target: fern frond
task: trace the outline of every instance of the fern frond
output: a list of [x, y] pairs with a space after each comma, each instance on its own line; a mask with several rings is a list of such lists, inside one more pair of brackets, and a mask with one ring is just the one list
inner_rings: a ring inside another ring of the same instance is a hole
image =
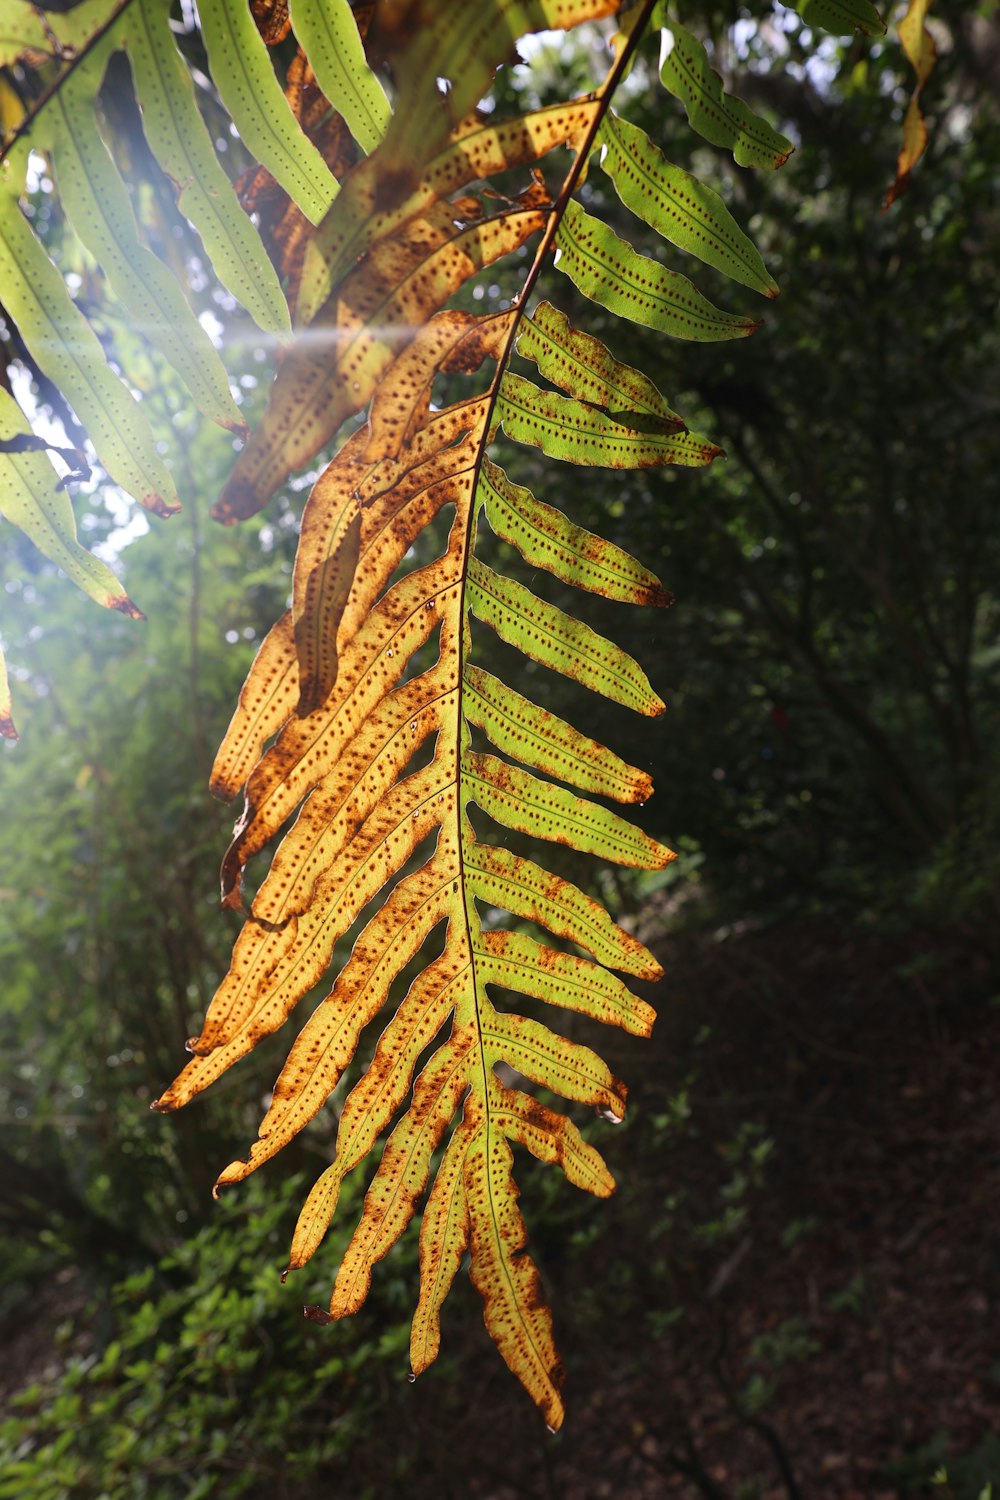
[[913, 169], [924, 153], [928, 140], [928, 130], [920, 106], [920, 97], [937, 61], [937, 47], [926, 21], [931, 0], [909, 0], [906, 13], [898, 27], [900, 42], [916, 74], [916, 82], [904, 116], [902, 141], [897, 160], [896, 174], [883, 202], [883, 212], [908, 188]]
[[[283, 336], [290, 328], [288, 309], [273, 265], [226, 177], [195, 101], [192, 79], [172, 36], [168, 0], [86, 0], [71, 11], [42, 19], [27, 0], [6, 0], [0, 25], [0, 63], [33, 62], [51, 86], [41, 106], [3, 151], [0, 169], [0, 279], [5, 314], [12, 318], [33, 361], [68, 401], [109, 477], [151, 511], [165, 517], [181, 507], [171, 473], [138, 400], [110, 365], [98, 336], [76, 304], [25, 213], [28, 148], [47, 156], [68, 225], [96, 264], [140, 337], [174, 366], [204, 416], [237, 433], [247, 431], [223, 364], [172, 271], [145, 245], [98, 101], [110, 58], [121, 50], [127, 55], [149, 147], [177, 188], [178, 204], [196, 229], [218, 276], [265, 330]], [[0, 468], [7, 489], [3, 512], [98, 601], [138, 615], [105, 569], [79, 547], [71, 512], [47, 460], [36, 456], [14, 460], [4, 453]]]
[[808, 25], [817, 26], [838, 36], [847, 36], [859, 31], [871, 36], [885, 35], [886, 27], [876, 9], [866, 0], [798, 0], [797, 8]]
[[349, 0], [328, 0], [321, 6], [306, 0], [291, 0], [289, 10], [291, 23], [301, 47], [309, 59], [320, 89], [346, 123], [354, 138], [366, 153], [372, 151], [382, 139], [391, 117], [391, 111], [382, 86], [368, 65]]
[[335, 197], [339, 187], [315, 146], [302, 131], [277, 80], [267, 49], [245, 0], [200, 0], [199, 15], [212, 76], [221, 97], [243, 141], [311, 221], [318, 223]]
[[56, 470], [44, 452], [33, 451], [36, 440], [25, 417], [11, 396], [0, 388], [0, 513], [16, 526], [81, 589], [103, 607], [117, 610], [134, 618], [143, 618], [109, 568], [78, 543], [75, 515], [65, 488], [61, 487]]
[[711, 144], [729, 149], [740, 166], [775, 169], [783, 165], [793, 151], [793, 145], [740, 99], [724, 91], [719, 74], [712, 68], [704, 45], [674, 18], [666, 0], [658, 0], [653, 23], [661, 26], [660, 78], [667, 90], [678, 98], [684, 106], [691, 127]]
[[96, 334], [72, 301], [63, 280], [17, 205], [16, 198], [0, 186], [0, 278], [4, 301], [36, 363], [66, 395], [91, 438], [107, 473], [151, 510], [165, 516], [180, 508], [171, 476], [156, 449], [154, 436], [134, 397], [111, 370]]
[[[388, 1137], [331, 1296], [331, 1318], [358, 1310], [377, 1265], [424, 1204], [420, 1240], [421, 1287], [410, 1349], [415, 1374], [435, 1358], [441, 1305], [466, 1250], [492, 1337], [553, 1428], [561, 1422], [561, 1372], [511, 1173], [514, 1142], [599, 1197], [615, 1186], [600, 1156], [566, 1116], [497, 1077], [497, 1068], [620, 1120], [626, 1091], [595, 1051], [495, 1002], [502, 990], [647, 1036], [654, 1014], [618, 976], [658, 977], [657, 961], [581, 888], [481, 833], [479, 823], [632, 867], [662, 869], [674, 855], [598, 799], [641, 805], [652, 792], [648, 775], [472, 660], [477, 620], [530, 660], [647, 717], [664, 709], [640, 664], [611, 640], [486, 561], [477, 522], [560, 582], [624, 604], [665, 607], [671, 597], [647, 567], [515, 484], [497, 459], [502, 438], [561, 462], [604, 469], [708, 465], [722, 450], [690, 430], [651, 381], [533, 292], [552, 263], [609, 310], [677, 338], [714, 341], [752, 334], [754, 319], [717, 309], [685, 278], [641, 254], [573, 198], [595, 150], [626, 208], [677, 245], [768, 297], [777, 292], [756, 251], [715, 196], [667, 162], [648, 139], [609, 110], [653, 5], [639, 6], [604, 85], [586, 98], [505, 121], [470, 113], [521, 30], [607, 14], [602, 0], [509, 0], [481, 12], [452, 0], [414, 31], [407, 7], [385, 11], [378, 47], [391, 51], [400, 94], [381, 143], [350, 172], [304, 255], [296, 311], [309, 332], [281, 361], [265, 416], [240, 456], [216, 511], [226, 521], [253, 513], [360, 410], [368, 414], [316, 481], [304, 511], [291, 608], [263, 643], [215, 765], [213, 789], [246, 798], [222, 871], [224, 903], [240, 909], [246, 864], [283, 833], [186, 1066], [156, 1107], [180, 1108], [281, 1025], [329, 969], [340, 942], [358, 927], [352, 950], [293, 1043], [253, 1146], [219, 1175], [219, 1188], [241, 1182], [313, 1121], [356, 1058], [364, 1031], [388, 1007], [395, 982], [411, 979], [341, 1110], [335, 1157], [309, 1193], [294, 1235], [289, 1268], [303, 1267], [321, 1244], [346, 1178]], [[450, 303], [481, 270], [536, 241], [521, 292], [511, 307], [477, 316]], [[532, 174], [520, 191], [492, 188], [490, 178], [518, 167]], [[569, 173], [551, 185], [544, 174], [556, 147], [570, 151]], [[551, 939], [494, 924], [502, 912]], [[435, 557], [426, 542], [447, 524], [447, 543]], [[515, 356], [534, 365], [540, 385], [512, 367]], [[446, 405], [433, 400], [440, 376], [448, 375]]]

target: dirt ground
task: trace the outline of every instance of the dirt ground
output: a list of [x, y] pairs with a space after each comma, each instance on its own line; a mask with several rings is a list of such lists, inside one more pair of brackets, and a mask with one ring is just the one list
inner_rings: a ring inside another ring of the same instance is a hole
[[[876, 1500], [928, 1490], [903, 1487], [935, 1465], [896, 1462], [935, 1442], [942, 1464], [985, 1443], [977, 1478], [1000, 1480], [1000, 1405], [1000, 1344], [996, 1317], [1000, 1292], [1000, 1099], [997, 1088], [1000, 1006], [990, 998], [987, 965], [926, 935], [895, 939], [847, 935], [828, 923], [813, 922], [702, 943], [679, 957], [662, 952], [675, 1002], [712, 1026], [691, 1100], [697, 1128], [718, 1149], [720, 1116], [759, 1120], [775, 1143], [746, 1232], [720, 1257], [706, 1257], [696, 1315], [662, 1341], [648, 1367], [613, 1395], [636, 1416], [600, 1417], [610, 1397], [593, 1402], [583, 1427], [629, 1433], [612, 1448], [604, 1477], [578, 1453], [571, 1472], [555, 1464], [555, 1493], [572, 1497], [718, 1495]], [[753, 1372], [752, 1341], [789, 1325], [813, 1346], [774, 1373], [776, 1389], [755, 1429], [736, 1420], [730, 1397]], [[651, 1104], [658, 1067], [643, 1068], [632, 1099]], [[666, 1048], [682, 1050], [692, 1027], [666, 1021]], [[695, 1142], [686, 1170], [697, 1175], [706, 1154]]]

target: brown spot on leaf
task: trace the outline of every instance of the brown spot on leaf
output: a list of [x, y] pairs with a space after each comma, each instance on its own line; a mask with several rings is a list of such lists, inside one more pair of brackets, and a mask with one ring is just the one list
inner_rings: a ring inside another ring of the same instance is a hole
[[181, 509], [179, 502], [171, 501], [157, 493], [151, 493], [140, 496], [140, 504], [154, 514], [161, 517], [166, 518], [178, 513]]
[[121, 595], [108, 598], [107, 607], [122, 613], [128, 617], [137, 620], [145, 620], [146, 616], [123, 592]]

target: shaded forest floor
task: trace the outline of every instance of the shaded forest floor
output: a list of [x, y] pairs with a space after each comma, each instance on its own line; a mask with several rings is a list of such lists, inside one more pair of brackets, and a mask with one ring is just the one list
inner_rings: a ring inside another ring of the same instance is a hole
[[[621, 1184], [617, 1196], [600, 1206], [519, 1160], [531, 1243], [551, 1291], [559, 1341], [568, 1366], [566, 1426], [550, 1438], [484, 1336], [476, 1297], [460, 1286], [444, 1311], [444, 1359], [412, 1387], [401, 1370], [383, 1388], [384, 1409], [370, 1413], [375, 1440], [359, 1442], [342, 1462], [309, 1479], [273, 1476], [252, 1496], [286, 1500], [331, 1496], [498, 1500], [885, 1500], [913, 1495], [975, 1500], [986, 1480], [1000, 1480], [1000, 1345], [995, 1322], [1000, 1291], [1000, 1099], [995, 1088], [1000, 1016], [986, 962], [938, 937], [865, 935], [817, 918], [755, 931], [673, 938], [658, 947], [669, 976], [655, 997], [662, 1013], [652, 1044], [600, 1036], [602, 1051], [631, 1084], [629, 1122], [598, 1137]], [[54, 1321], [81, 1311], [70, 1271], [8, 1341], [7, 1391], [50, 1363]], [[74, 1347], [85, 1352], [91, 1321], [79, 1319]], [[937, 1465], [948, 1467], [948, 1486], [929, 1485]]]
[[[759, 1120], [775, 1145], [754, 1208], [728, 1255], [711, 1259], [686, 1297], [693, 1314], [659, 1347], [655, 1365], [616, 1394], [627, 1405], [631, 1396], [644, 1431], [612, 1455], [615, 1486], [568, 1477], [561, 1493], [584, 1496], [719, 1494], [874, 1500], [925, 1489], [926, 1475], [940, 1460], [968, 1494], [1000, 1472], [1000, 1360], [997, 1313], [1000, 1296], [1000, 1098], [996, 1087], [1000, 1008], [990, 1001], [986, 967], [928, 936], [860, 937], [819, 921], [699, 946], [672, 967], [670, 988], [714, 1027], [691, 1103], [706, 1138], [693, 1141], [681, 1170], [697, 1175], [726, 1133], [703, 1115]], [[755, 1380], [772, 1389], [756, 1428], [736, 1418], [731, 1398]], [[671, 1173], [660, 1169], [661, 1190], [670, 1191]], [[974, 1461], [947, 1461], [979, 1448]], [[649, 1098], [647, 1074], [635, 1093]]]

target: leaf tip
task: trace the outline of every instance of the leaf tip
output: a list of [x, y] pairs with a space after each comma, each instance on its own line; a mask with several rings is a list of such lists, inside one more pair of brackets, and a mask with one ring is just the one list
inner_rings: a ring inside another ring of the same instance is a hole
[[107, 598], [107, 608], [117, 611], [134, 620], [147, 620], [145, 614], [130, 600], [125, 593]]
[[910, 186], [912, 175], [909, 169], [898, 173], [895, 180], [887, 191], [881, 207], [881, 213], [886, 213], [899, 198], [903, 196]]
[[213, 519], [224, 525], [233, 525], [257, 513], [262, 507], [263, 501], [258, 499], [254, 486], [246, 480], [235, 474], [230, 477], [210, 512]]
[[[307, 1304], [303, 1308], [303, 1315], [308, 1321], [324, 1325], [335, 1321], [334, 1317], [326, 1310], [316, 1305]], [[287, 1271], [282, 1276], [282, 1282], [287, 1275]]]
[[227, 857], [223, 864], [220, 876], [220, 909], [224, 911], [232, 911], [245, 916], [247, 912], [243, 900], [241, 867], [232, 868]]
[[141, 505], [152, 513], [162, 518], [167, 518], [178, 513], [182, 508], [179, 500], [171, 500], [155, 492], [144, 495], [140, 498]]
[[212, 1198], [217, 1201], [227, 1189], [246, 1179], [252, 1169], [250, 1159], [237, 1159], [226, 1167], [219, 1175], [212, 1189]]

